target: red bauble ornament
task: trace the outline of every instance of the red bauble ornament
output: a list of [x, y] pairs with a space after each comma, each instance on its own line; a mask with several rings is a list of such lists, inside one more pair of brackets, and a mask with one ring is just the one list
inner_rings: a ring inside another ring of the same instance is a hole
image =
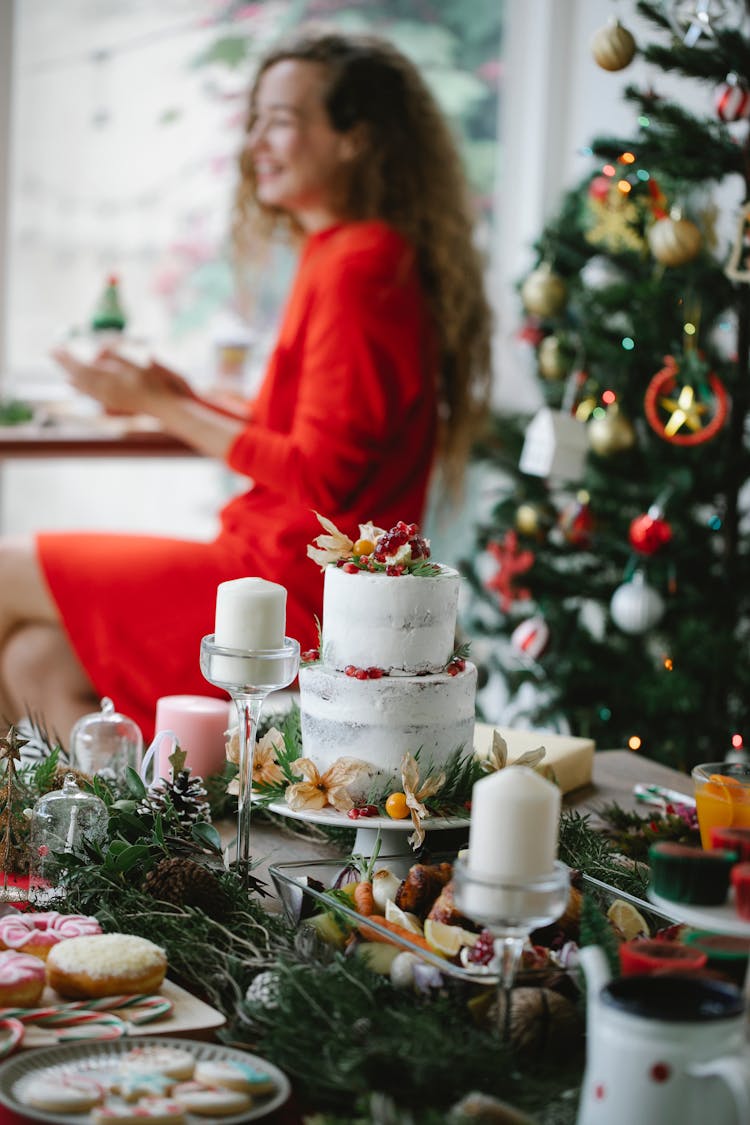
[[590, 197], [603, 203], [608, 198], [612, 182], [610, 178], [604, 175], [598, 175], [593, 178], [589, 185], [588, 192]]
[[662, 516], [660, 512], [650, 510], [632, 520], [629, 530], [629, 541], [634, 550], [647, 557], [654, 554], [669, 542], [672, 536], [672, 529], [670, 525]]
[[741, 120], [750, 116], [750, 91], [745, 83], [740, 80], [735, 74], [728, 76], [726, 82], [718, 87], [715, 96], [715, 109], [720, 120], [729, 123]]
[[595, 521], [590, 506], [588, 495], [584, 493], [579, 495], [562, 513], [559, 519], [559, 526], [566, 541], [571, 545], [576, 547], [585, 548], [589, 546]]

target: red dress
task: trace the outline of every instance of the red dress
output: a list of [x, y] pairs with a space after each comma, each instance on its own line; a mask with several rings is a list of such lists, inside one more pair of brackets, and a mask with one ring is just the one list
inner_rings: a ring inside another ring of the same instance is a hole
[[200, 637], [213, 632], [216, 588], [221, 581], [248, 575], [274, 580], [288, 588], [287, 634], [299, 640], [303, 650], [316, 642], [315, 616], [322, 613], [322, 576], [319, 567], [306, 557], [306, 547], [322, 530], [313, 511], [328, 517], [345, 533], [356, 537], [358, 523], [371, 520], [386, 529], [399, 520], [421, 521], [436, 440], [437, 392], [434, 340], [412, 250], [397, 232], [378, 220], [339, 225], [310, 236], [305, 244], [275, 348], [247, 426], [228, 450], [228, 466], [252, 479], [252, 487], [222, 508], [220, 533], [211, 543], [136, 534], [88, 533], [43, 533], [37, 536], [38, 557], [70, 640], [98, 695], [111, 697], [119, 710], [139, 723], [147, 740], [152, 736], [156, 700], [164, 694], [223, 694], [203, 680], [199, 665]]

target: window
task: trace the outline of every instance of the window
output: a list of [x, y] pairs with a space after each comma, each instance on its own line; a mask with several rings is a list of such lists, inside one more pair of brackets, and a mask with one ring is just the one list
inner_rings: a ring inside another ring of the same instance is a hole
[[[237, 318], [225, 245], [234, 181], [235, 156], [243, 128], [246, 91], [258, 53], [290, 27], [309, 17], [384, 33], [420, 64], [461, 135], [467, 166], [486, 220], [490, 224], [497, 149], [499, 58], [502, 5], [496, 0], [473, 0], [469, 6], [446, 0], [267, 0], [251, 3], [204, 0], [66, 0], [62, 5], [40, 0], [16, 0], [14, 16], [5, 362], [10, 384], [21, 394], [33, 384], [60, 381], [48, 349], [77, 329], [85, 329], [107, 276], [118, 275], [131, 334], [146, 341], [159, 357], [198, 381], [211, 378], [213, 341]], [[255, 311], [257, 331], [269, 331], [289, 274], [281, 263], [268, 274]]]

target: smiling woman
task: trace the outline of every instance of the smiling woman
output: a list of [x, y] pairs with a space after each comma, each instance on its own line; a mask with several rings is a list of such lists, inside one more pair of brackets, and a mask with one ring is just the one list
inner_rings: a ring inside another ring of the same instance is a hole
[[450, 128], [416, 67], [386, 40], [317, 28], [283, 42], [261, 61], [249, 99], [248, 140], [242, 152], [234, 227], [238, 252], [248, 254], [261, 234], [284, 228], [299, 245], [299, 266], [265, 377], [254, 401], [233, 414], [196, 395], [182, 377], [155, 361], [140, 365], [109, 349], [87, 364], [61, 348], [55, 354], [73, 385], [115, 412], [151, 414], [170, 433], [250, 479], [250, 488], [221, 509], [219, 536], [206, 543], [136, 535], [41, 533], [32, 541], [0, 541], [0, 712], [12, 718], [29, 705], [54, 729], [64, 731], [102, 695], [108, 695], [150, 735], [157, 697], [206, 691], [197, 660], [200, 637], [211, 630], [218, 583], [249, 574], [280, 583], [288, 589], [287, 630], [307, 648], [313, 643], [321, 599], [320, 575], [304, 562], [307, 545], [317, 533], [316, 509], [347, 530], [368, 518], [382, 527], [422, 520], [430, 477], [438, 460], [451, 485], [459, 480], [470, 442], [484, 414], [490, 375], [490, 311], [484, 294], [482, 263], [473, 241], [468, 188]]

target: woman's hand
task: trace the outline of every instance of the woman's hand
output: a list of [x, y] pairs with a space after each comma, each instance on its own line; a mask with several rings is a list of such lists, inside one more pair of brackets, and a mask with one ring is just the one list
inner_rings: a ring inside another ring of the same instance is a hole
[[176, 397], [193, 397], [193, 391], [183, 377], [154, 361], [140, 365], [125, 359], [109, 349], [102, 350], [90, 364], [81, 362], [65, 349], [56, 349], [52, 354], [68, 374], [70, 383], [79, 391], [99, 401], [110, 414], [149, 414], [158, 417], [164, 404]]

